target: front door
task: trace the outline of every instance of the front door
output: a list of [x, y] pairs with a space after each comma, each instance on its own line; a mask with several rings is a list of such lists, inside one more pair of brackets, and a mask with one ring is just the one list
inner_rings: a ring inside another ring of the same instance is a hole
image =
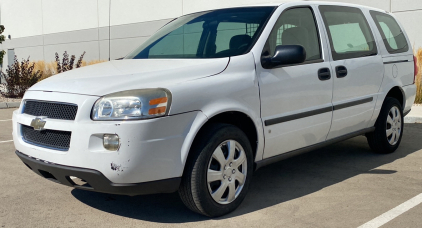
[[330, 64], [326, 59], [327, 54], [325, 42], [321, 42], [321, 35], [323, 30], [319, 30], [315, 19], [313, 7], [307, 6], [300, 7], [287, 9], [282, 12], [269, 37], [263, 51], [263, 56], [273, 56], [277, 45], [301, 45], [305, 48], [307, 55], [306, 61], [302, 64], [286, 66], [270, 69], [266, 69], [260, 64], [256, 65], [259, 78], [261, 101], [261, 114], [264, 126], [265, 142], [264, 158], [270, 157], [321, 142], [325, 141], [331, 124], [332, 112], [332, 73], [330, 69]]
[[331, 139], [367, 128], [374, 110], [376, 98], [382, 82], [384, 71], [384, 67], [382, 62], [382, 58], [378, 53], [377, 47], [373, 34], [366, 18], [361, 9], [352, 7], [334, 6], [325, 6], [323, 5], [319, 7], [328, 35], [332, 56], [331, 69], [333, 73], [334, 86], [333, 89], [333, 117], [331, 129], [327, 139]]

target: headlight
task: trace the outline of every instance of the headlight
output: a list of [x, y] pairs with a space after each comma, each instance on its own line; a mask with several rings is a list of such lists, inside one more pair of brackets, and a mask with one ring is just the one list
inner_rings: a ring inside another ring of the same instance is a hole
[[97, 100], [92, 110], [91, 118], [94, 120], [135, 120], [152, 118], [167, 115], [171, 104], [171, 93], [165, 89], [157, 88], [159, 89], [148, 89], [134, 90], [119, 92], [107, 95]]

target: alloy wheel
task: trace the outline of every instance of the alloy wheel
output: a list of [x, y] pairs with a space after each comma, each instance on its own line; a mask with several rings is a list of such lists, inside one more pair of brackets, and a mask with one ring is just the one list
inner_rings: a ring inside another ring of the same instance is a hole
[[207, 183], [209, 192], [214, 201], [220, 204], [228, 204], [234, 201], [238, 197], [242, 190], [247, 176], [247, 164], [246, 153], [240, 144], [234, 140], [227, 140], [222, 143], [215, 149], [209, 162], [207, 173]]
[[402, 120], [400, 110], [395, 106], [393, 106], [390, 110], [387, 117], [386, 126], [386, 133], [387, 139], [391, 146], [392, 145], [396, 145], [400, 138], [402, 129]]

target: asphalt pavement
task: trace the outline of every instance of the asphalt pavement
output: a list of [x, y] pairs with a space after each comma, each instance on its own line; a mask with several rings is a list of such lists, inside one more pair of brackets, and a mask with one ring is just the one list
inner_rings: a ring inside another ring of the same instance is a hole
[[387, 155], [374, 154], [370, 150], [365, 137], [361, 136], [306, 154], [299, 156], [262, 168], [254, 174], [249, 193], [240, 207], [234, 212], [221, 218], [211, 219], [196, 214], [186, 209], [176, 193], [132, 197], [111, 195], [74, 189], [45, 180], [28, 169], [16, 156], [11, 134], [12, 130], [11, 114], [13, 109], [0, 109], [0, 227], [200, 227], [364, 227], [421, 227], [422, 221], [422, 135], [422, 124], [406, 124], [401, 145], [395, 153]]

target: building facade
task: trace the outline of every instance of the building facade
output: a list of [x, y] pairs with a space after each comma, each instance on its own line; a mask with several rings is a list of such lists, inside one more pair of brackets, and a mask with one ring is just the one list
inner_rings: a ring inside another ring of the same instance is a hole
[[[143, 42], [157, 30], [171, 20], [176, 17], [198, 11], [235, 6], [286, 1], [262, 0], [156, 0], [72, 0], [68, 1], [62, 0], [0, 0], [0, 24], [4, 25], [6, 29], [4, 33], [6, 40], [0, 47], [7, 52], [2, 66], [7, 66], [15, 54], [19, 59], [30, 57], [32, 61], [40, 60], [53, 61], [57, 51], [60, 55], [65, 51], [77, 57], [85, 51], [85, 60], [104, 60], [115, 59], [123, 57]], [[394, 13], [399, 20], [404, 26], [410, 38], [413, 48], [422, 47], [422, 18], [422, 0], [335, 0], [339, 2], [345, 2], [375, 7]]]

